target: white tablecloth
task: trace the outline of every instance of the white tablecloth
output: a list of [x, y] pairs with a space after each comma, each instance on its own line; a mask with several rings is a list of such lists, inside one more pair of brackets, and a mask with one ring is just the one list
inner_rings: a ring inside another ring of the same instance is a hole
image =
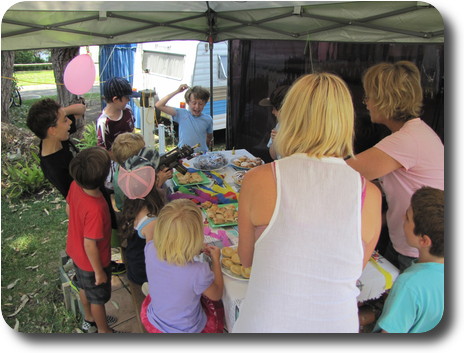
[[[392, 284], [399, 274], [399, 270], [387, 260], [377, 253], [374, 253], [370, 260], [363, 271], [361, 277], [358, 281], [358, 288], [360, 288], [360, 293], [358, 297], [358, 302], [362, 302], [367, 300], [379, 298], [386, 290], [390, 289]], [[245, 297], [247, 288], [248, 282], [234, 279], [224, 275], [224, 288], [223, 301], [225, 312], [225, 320], [226, 328], [230, 333], [235, 322], [238, 317], [240, 304]]]

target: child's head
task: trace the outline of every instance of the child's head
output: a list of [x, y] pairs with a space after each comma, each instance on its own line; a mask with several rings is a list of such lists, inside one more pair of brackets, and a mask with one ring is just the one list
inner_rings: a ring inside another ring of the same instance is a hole
[[103, 185], [110, 170], [111, 161], [109, 153], [103, 147], [91, 147], [81, 151], [71, 162], [69, 166], [69, 171], [71, 176], [82, 188], [91, 190], [96, 189]]
[[107, 103], [112, 103], [117, 100], [123, 102], [127, 104], [131, 97], [140, 97], [140, 93], [133, 91], [131, 86], [129, 82], [125, 78], [119, 77], [113, 77], [106, 81], [103, 86], [103, 97]]
[[406, 213], [404, 224], [404, 230], [409, 244], [413, 247], [418, 237], [428, 236], [432, 242], [429, 251], [431, 255], [439, 257], [444, 257], [444, 191], [429, 187], [423, 187], [414, 193], [411, 199], [411, 204]]
[[289, 85], [282, 85], [284, 86], [279, 86], [273, 90], [269, 98], [265, 98], [259, 101], [258, 105], [265, 107], [273, 107], [272, 112], [278, 119], [279, 112], [282, 106], [284, 98], [290, 87]]
[[121, 224], [122, 235], [126, 238], [131, 236], [134, 231], [134, 221], [137, 215], [143, 210], [147, 210], [147, 215], [151, 217], [157, 216], [164, 204], [164, 200], [158, 191], [156, 184], [156, 171], [159, 161], [159, 155], [157, 151], [153, 149], [143, 147], [138, 154], [130, 157], [120, 165], [118, 180], [118, 184], [126, 198], [122, 209]]
[[117, 163], [121, 165], [129, 158], [139, 153], [142, 148], [145, 147], [145, 142], [142, 135], [135, 133], [130, 132], [126, 132], [121, 134], [116, 137], [112, 146], [112, 150], [114, 158]]
[[210, 97], [210, 92], [206, 89], [200, 86], [195, 86], [190, 88], [186, 92], [184, 96], [185, 100], [189, 107], [190, 112], [195, 116], [200, 116], [204, 108]]
[[57, 126], [58, 122], [59, 115], [63, 115], [65, 118], [65, 112], [61, 105], [55, 101], [51, 99], [47, 98], [39, 101], [33, 104], [29, 110], [27, 117], [27, 125], [34, 134], [41, 139], [45, 139], [47, 136], [49, 128]]
[[118, 184], [121, 190], [128, 199], [144, 199], [149, 194], [152, 189], [156, 187], [155, 183], [156, 179], [156, 173], [155, 171], [159, 163], [159, 153], [154, 149], [143, 147], [138, 154], [128, 158], [125, 162], [121, 164], [119, 171]]
[[194, 257], [200, 253], [203, 247], [204, 241], [204, 235], [203, 220], [201, 212], [193, 201], [186, 199], [180, 199], [172, 201], [163, 207], [158, 217], [154, 232], [154, 243], [159, 258], [169, 263], [181, 266], [193, 261]]

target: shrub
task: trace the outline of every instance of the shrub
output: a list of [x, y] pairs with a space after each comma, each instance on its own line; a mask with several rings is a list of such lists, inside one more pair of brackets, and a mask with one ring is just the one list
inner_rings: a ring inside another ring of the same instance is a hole
[[12, 199], [16, 199], [20, 197], [27, 196], [41, 191], [49, 185], [48, 181], [46, 179], [40, 166], [40, 160], [36, 153], [31, 151], [31, 158], [27, 159], [22, 156], [20, 159], [5, 163], [3, 170], [2, 191], [2, 196], [6, 196]]
[[77, 143], [76, 142], [76, 147], [77, 147], [81, 150], [91, 147], [96, 146], [97, 144], [97, 135], [95, 126], [92, 124], [86, 124], [81, 139], [76, 139]]

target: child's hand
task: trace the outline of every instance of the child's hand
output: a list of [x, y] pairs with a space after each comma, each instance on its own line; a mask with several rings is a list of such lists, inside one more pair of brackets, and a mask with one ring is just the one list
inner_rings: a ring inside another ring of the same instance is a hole
[[177, 91], [179, 92], [179, 93], [184, 91], [190, 87], [186, 84], [181, 84], [178, 89]]
[[273, 129], [272, 131], [271, 129], [271, 135], [270, 136], [272, 140], [274, 140], [276, 136], [277, 132], [277, 131]]
[[103, 284], [107, 282], [107, 276], [105, 272], [106, 271], [98, 271], [100, 272], [95, 272], [95, 285], [99, 285]]
[[220, 250], [217, 246], [211, 245], [206, 244], [204, 250], [205, 253], [210, 256], [213, 261], [215, 261], [219, 262], [220, 256]]
[[161, 188], [162, 186], [167, 180], [172, 178], [173, 174], [173, 170], [171, 169], [165, 168], [161, 171], [157, 171], [157, 180], [156, 184], [158, 188]]

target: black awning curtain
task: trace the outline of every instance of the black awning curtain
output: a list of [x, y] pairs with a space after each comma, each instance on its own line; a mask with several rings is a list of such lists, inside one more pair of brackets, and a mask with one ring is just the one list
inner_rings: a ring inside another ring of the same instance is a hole
[[444, 98], [443, 86], [444, 64], [444, 44], [377, 44], [287, 41], [233, 40], [230, 45], [229, 100], [226, 142], [228, 148], [245, 148], [255, 155], [270, 161], [267, 146], [271, 130], [277, 122], [271, 112], [271, 108], [258, 106], [258, 102], [263, 98], [268, 97], [274, 88], [283, 84], [289, 84], [305, 73], [328, 71], [339, 75], [347, 82], [352, 93], [356, 116], [356, 126], [354, 146], [356, 154], [371, 147], [388, 133], [384, 127], [370, 122], [369, 114], [362, 103], [363, 91], [361, 81], [363, 72], [370, 66], [383, 61], [409, 60], [416, 63], [421, 72], [424, 100], [422, 119], [434, 129], [444, 142]]

